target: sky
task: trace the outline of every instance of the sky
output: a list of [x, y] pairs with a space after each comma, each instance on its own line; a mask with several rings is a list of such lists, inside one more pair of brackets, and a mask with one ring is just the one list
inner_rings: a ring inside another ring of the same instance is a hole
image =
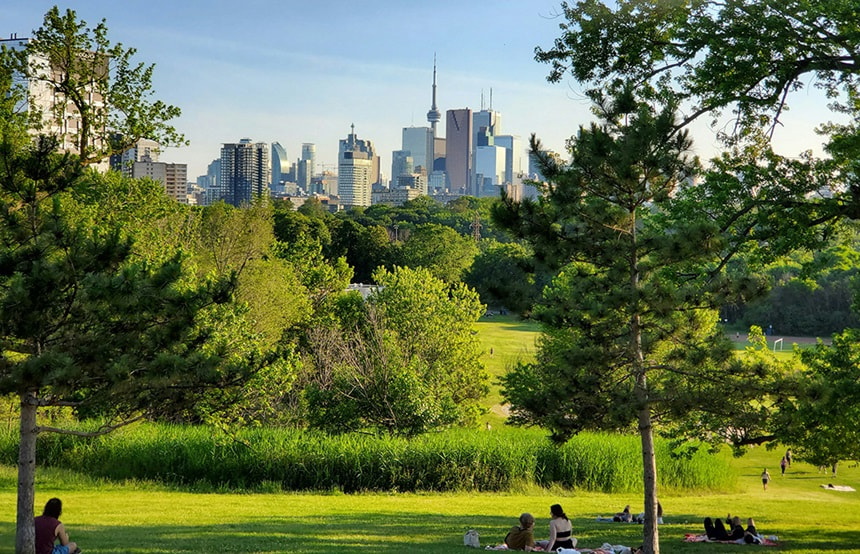
[[[172, 122], [191, 145], [164, 150], [160, 161], [187, 163], [189, 180], [194, 180], [220, 152], [221, 144], [249, 138], [256, 142], [281, 142], [292, 161], [300, 157], [302, 142], [316, 143], [317, 167], [336, 170], [338, 140], [346, 137], [353, 123], [358, 138], [372, 140], [386, 175], [390, 173], [391, 151], [400, 149], [402, 127], [427, 126], [426, 113], [430, 109], [434, 54], [437, 61], [437, 105], [443, 115], [438, 134], [444, 135], [444, 114], [447, 109], [488, 107], [492, 89], [492, 108], [501, 113], [501, 133], [521, 136], [524, 146], [534, 132], [547, 148], [563, 153], [566, 139], [592, 119], [582, 88], [570, 78], [556, 85], [545, 81], [551, 67], [534, 61], [534, 47], [549, 48], [560, 34], [559, 0], [366, 0], [359, 2], [344, 0], [148, 0], [144, 2], [81, 0], [71, 3], [37, 0], [0, 2], [0, 36], [29, 37], [50, 7], [71, 8], [91, 26], [106, 18], [110, 40], [137, 48], [136, 61], [155, 64], [154, 87], [157, 97], [182, 109], [182, 116]], [[791, 98], [794, 108], [774, 138], [780, 152], [792, 156], [809, 149], [819, 153], [821, 140], [812, 130], [828, 117], [824, 99], [809, 89]], [[715, 133], [701, 121], [692, 129], [698, 155], [707, 158], [716, 153]]]

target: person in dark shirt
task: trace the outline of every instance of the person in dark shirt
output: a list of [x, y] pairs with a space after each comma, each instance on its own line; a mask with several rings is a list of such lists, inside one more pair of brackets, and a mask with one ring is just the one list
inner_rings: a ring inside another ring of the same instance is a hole
[[[62, 510], [61, 500], [57, 498], [51, 498], [46, 504], [42, 515], [34, 518], [35, 530], [35, 554], [79, 554], [81, 551], [75, 543], [70, 541], [64, 526], [59, 520]], [[54, 543], [59, 540], [59, 544]]]

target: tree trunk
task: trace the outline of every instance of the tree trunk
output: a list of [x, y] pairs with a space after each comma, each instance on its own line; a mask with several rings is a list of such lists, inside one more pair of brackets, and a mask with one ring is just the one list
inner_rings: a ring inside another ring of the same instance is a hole
[[[650, 411], [650, 407], [647, 403], [640, 409], [638, 418], [642, 450], [644, 494], [644, 507], [643, 544], [645, 554], [659, 554], [659, 540], [657, 524], [657, 473], [655, 452]], [[644, 373], [642, 378], [644, 382]]]
[[34, 481], [35, 474], [37, 425], [36, 417], [37, 413], [36, 397], [34, 392], [21, 393], [18, 474], [17, 519], [16, 534], [16, 554], [34, 554], [35, 548], [34, 505], [35, 500]]

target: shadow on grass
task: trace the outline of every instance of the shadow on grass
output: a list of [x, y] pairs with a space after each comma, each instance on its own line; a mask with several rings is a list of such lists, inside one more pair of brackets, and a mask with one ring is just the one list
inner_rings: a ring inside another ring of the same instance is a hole
[[[379, 513], [354, 513], [324, 517], [261, 516], [231, 523], [187, 526], [176, 525], [118, 526], [78, 526], [71, 533], [88, 554], [142, 553], [183, 553], [220, 552], [321, 554], [335, 552], [350, 554], [379, 553], [420, 553], [437, 554], [465, 551], [462, 546], [463, 522], [480, 532], [482, 546], [500, 542], [515, 519], [481, 515], [451, 516], [416, 513], [383, 514]], [[781, 537], [779, 551], [836, 552], [859, 551], [860, 530], [836, 530], [818, 529], [812, 537]], [[597, 548], [605, 542], [635, 546], [641, 543], [642, 525], [587, 522], [575, 518], [574, 531], [581, 548]], [[724, 546], [727, 553], [735, 552], [730, 545], [682, 542], [686, 533], [700, 533], [697, 516], [680, 514], [660, 527], [662, 549], [668, 552], [714, 552]], [[3, 521], [0, 525], [0, 553], [14, 552], [14, 523]], [[536, 535], [542, 538], [546, 530], [539, 526]]]

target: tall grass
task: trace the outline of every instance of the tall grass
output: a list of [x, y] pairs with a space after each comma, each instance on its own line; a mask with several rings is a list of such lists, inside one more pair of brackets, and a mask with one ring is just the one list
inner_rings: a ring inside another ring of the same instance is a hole
[[[79, 471], [92, 477], [116, 480], [148, 480], [200, 490], [267, 490], [278, 489], [300, 491], [507, 491], [523, 485], [554, 486], [606, 492], [641, 492], [642, 461], [637, 437], [602, 434], [582, 434], [562, 446], [554, 446], [539, 430], [509, 429], [488, 432], [460, 429], [410, 439], [352, 434], [336, 436], [290, 429], [243, 429], [230, 436], [205, 427], [144, 424], [102, 437], [84, 439], [52, 434], [39, 437], [36, 459], [42, 464]], [[672, 458], [665, 443], [658, 442], [658, 462], [662, 487], [673, 489], [720, 489], [733, 484], [733, 475], [725, 459], [700, 453], [689, 460]], [[18, 439], [12, 430], [0, 431], [0, 464], [15, 464]]]

